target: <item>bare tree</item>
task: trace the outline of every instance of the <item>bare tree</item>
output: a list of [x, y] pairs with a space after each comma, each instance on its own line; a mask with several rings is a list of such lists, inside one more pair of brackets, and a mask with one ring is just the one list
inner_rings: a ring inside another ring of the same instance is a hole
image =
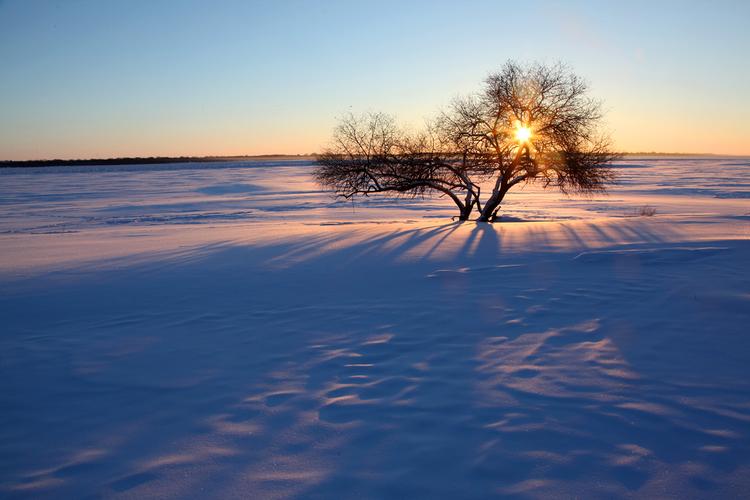
[[[316, 180], [342, 197], [388, 192], [409, 196], [417, 196], [438, 192], [451, 198], [458, 208], [460, 220], [468, 220], [476, 209], [478, 221], [491, 222], [496, 220], [500, 204], [509, 190], [519, 184], [538, 181], [566, 192], [588, 193], [603, 190], [613, 176], [608, 164], [617, 156], [610, 150], [608, 138], [602, 133], [600, 104], [588, 96], [586, 83], [561, 65], [548, 66], [537, 64], [526, 67], [509, 61], [499, 73], [489, 75], [481, 93], [458, 99], [422, 132], [410, 133], [398, 128], [392, 118], [379, 113], [345, 117], [335, 130], [331, 147], [317, 158]], [[483, 197], [481, 184], [492, 185], [490, 192]]]

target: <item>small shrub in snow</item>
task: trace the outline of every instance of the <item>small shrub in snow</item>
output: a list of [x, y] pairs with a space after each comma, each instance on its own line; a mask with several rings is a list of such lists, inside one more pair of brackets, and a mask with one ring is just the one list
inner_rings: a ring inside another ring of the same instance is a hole
[[655, 215], [657, 210], [653, 207], [648, 205], [647, 205], [640, 207], [637, 211], [637, 215], [639, 216], [646, 217], [650, 217]]

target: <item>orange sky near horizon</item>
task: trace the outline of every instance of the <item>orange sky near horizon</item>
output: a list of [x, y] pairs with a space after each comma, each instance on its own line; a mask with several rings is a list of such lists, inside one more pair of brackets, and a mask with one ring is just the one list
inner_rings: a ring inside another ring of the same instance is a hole
[[723, 0], [708, 4], [673, 1], [612, 3], [578, 0], [567, 2], [532, 0], [518, 6], [513, 22], [498, 30], [495, 17], [506, 13], [501, 4], [491, 0], [427, 1], [362, 3], [341, 1], [263, 3], [226, 0], [220, 7], [204, 0], [187, 0], [179, 3], [74, 1], [68, 2], [6, 0], [0, 3], [0, 58], [4, 72], [0, 81], [0, 160], [103, 158], [134, 156], [222, 156], [313, 153], [323, 150], [339, 117], [349, 112], [382, 111], [393, 115], [402, 123], [417, 128], [457, 96], [477, 91], [485, 77], [511, 58], [521, 62], [565, 63], [588, 82], [593, 96], [601, 100], [615, 149], [626, 152], [750, 155], [750, 65], [744, 62], [750, 50], [750, 2]]

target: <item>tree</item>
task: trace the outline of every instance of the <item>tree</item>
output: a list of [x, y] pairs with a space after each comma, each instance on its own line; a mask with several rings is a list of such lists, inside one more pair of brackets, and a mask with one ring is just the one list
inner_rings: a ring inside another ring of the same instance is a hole
[[[429, 193], [439, 193], [451, 198], [459, 210], [458, 220], [468, 220], [476, 210], [478, 221], [493, 222], [508, 191], [516, 185], [531, 182], [542, 182], [544, 187], [553, 186], [564, 192], [590, 193], [604, 190], [613, 175], [609, 165], [617, 156], [611, 151], [608, 138], [601, 130], [601, 104], [588, 96], [587, 84], [561, 64], [550, 66], [539, 64], [524, 66], [509, 61], [499, 72], [488, 76], [481, 92], [456, 100], [421, 132], [409, 132], [399, 128], [391, 117], [380, 113], [346, 116], [336, 128], [330, 148], [317, 157], [316, 181], [345, 198], [388, 192], [406, 196], [422, 196]], [[488, 195], [482, 196], [481, 185], [492, 186]]]

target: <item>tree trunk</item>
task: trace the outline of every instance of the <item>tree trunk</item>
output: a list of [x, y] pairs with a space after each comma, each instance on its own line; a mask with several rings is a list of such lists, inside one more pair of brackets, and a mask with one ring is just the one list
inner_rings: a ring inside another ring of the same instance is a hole
[[512, 163], [501, 173], [497, 180], [494, 188], [492, 194], [485, 204], [477, 222], [494, 222], [501, 202], [509, 189], [519, 181], [515, 180], [510, 180], [518, 165], [524, 151], [528, 149], [527, 144], [522, 144], [519, 148]]
[[506, 190], [502, 189], [492, 194], [485, 204], [477, 221], [478, 222], [494, 222], [496, 217], [496, 213], [504, 197]]
[[461, 208], [460, 209], [459, 221], [465, 221], [469, 220], [470, 217], [472, 213], [474, 205], [474, 203], [470, 203]]

